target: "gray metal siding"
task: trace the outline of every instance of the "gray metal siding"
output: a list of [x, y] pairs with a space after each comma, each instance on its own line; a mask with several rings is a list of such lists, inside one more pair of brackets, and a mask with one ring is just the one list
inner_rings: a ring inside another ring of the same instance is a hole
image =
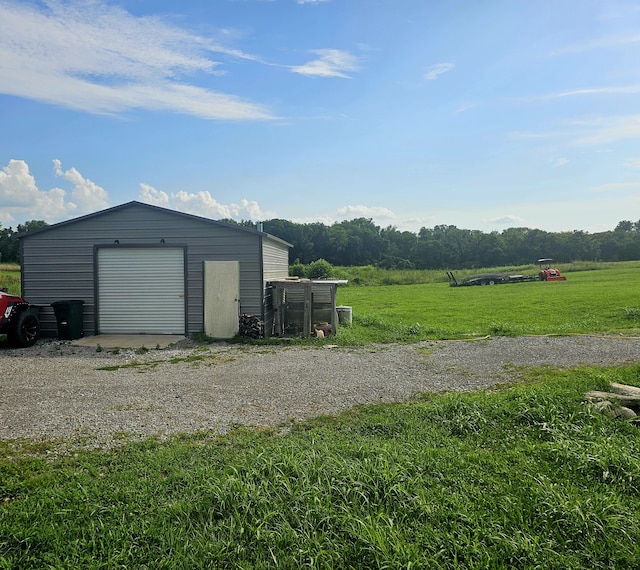
[[42, 336], [56, 336], [57, 332], [56, 320], [50, 304], [58, 300], [80, 299], [85, 301], [83, 308], [83, 327], [86, 334], [92, 334], [94, 327], [94, 311], [93, 294], [94, 288], [93, 265], [93, 247], [79, 247], [72, 241], [66, 240], [59, 243], [43, 234], [40, 239], [22, 239], [22, 294], [31, 304], [42, 305], [40, 313]]
[[[187, 334], [193, 334], [203, 330], [203, 261], [240, 261], [240, 291], [242, 312], [261, 315], [263, 309], [264, 279], [262, 262], [265, 239], [264, 234], [248, 231], [203, 219], [137, 203], [133, 203], [68, 222], [22, 237], [22, 286], [24, 295], [31, 303], [47, 305], [56, 300], [84, 299], [84, 329], [86, 334], [95, 334], [95, 271], [94, 246], [114, 244], [117, 239], [121, 245], [159, 245], [163, 239], [166, 246], [186, 246], [187, 265]], [[282, 260], [289, 255], [287, 246], [270, 240], [266, 258], [276, 260], [280, 267], [284, 267]], [[42, 311], [43, 335], [56, 336], [55, 318], [49, 306]]]
[[269, 239], [265, 238], [262, 245], [263, 271], [263, 280], [265, 284], [263, 306], [264, 306], [263, 313], [264, 328], [266, 336], [270, 336], [273, 329], [274, 315], [272, 295], [271, 289], [266, 287], [266, 283], [270, 281], [282, 279], [288, 276], [289, 266], [288, 262], [289, 254], [288, 247], [284, 247], [279, 243]]
[[[242, 236], [238, 235], [225, 239], [209, 239], [207, 243], [190, 246], [188, 252], [188, 305], [189, 335], [203, 330], [203, 316], [204, 293], [203, 270], [203, 261], [240, 261], [240, 311], [250, 313], [260, 312], [262, 303], [261, 270], [259, 258], [259, 236], [255, 235]], [[188, 243], [194, 243], [191, 238]], [[194, 322], [198, 324], [192, 326]]]
[[263, 277], [265, 281], [277, 280], [287, 277], [289, 268], [288, 261], [289, 252], [287, 248], [265, 237], [262, 246], [263, 268]]

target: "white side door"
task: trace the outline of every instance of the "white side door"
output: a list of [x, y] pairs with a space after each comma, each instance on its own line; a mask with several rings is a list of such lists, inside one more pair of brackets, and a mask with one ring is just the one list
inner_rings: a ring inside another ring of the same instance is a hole
[[204, 322], [205, 334], [213, 338], [226, 339], [231, 338], [237, 334], [239, 329], [240, 278], [239, 261], [204, 261]]

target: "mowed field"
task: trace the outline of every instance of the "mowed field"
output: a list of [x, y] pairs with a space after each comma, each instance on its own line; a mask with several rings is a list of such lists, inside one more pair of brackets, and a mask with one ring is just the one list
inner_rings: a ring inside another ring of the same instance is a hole
[[433, 283], [410, 285], [368, 286], [353, 286], [339, 287], [337, 303], [353, 307], [353, 331], [340, 330], [345, 341], [350, 337], [382, 342], [407, 341], [429, 339], [454, 339], [490, 335], [529, 335], [607, 333], [633, 334], [640, 331], [640, 262], [604, 265], [604, 268], [566, 273], [567, 282], [530, 282], [487, 286], [451, 287], [446, 283]]

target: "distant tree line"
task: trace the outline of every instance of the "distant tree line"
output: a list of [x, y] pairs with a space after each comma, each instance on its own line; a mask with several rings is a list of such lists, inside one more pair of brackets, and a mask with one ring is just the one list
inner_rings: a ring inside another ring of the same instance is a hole
[[45, 221], [32, 220], [18, 225], [15, 231], [11, 228], [3, 228], [0, 224], [0, 263], [19, 263], [20, 259], [19, 244], [18, 240], [15, 236], [20, 233], [44, 227], [48, 225]]
[[[640, 221], [620, 221], [613, 231], [590, 233], [584, 231], [552, 232], [521, 227], [487, 233], [477, 230], [460, 229], [452, 225], [438, 225], [432, 228], [421, 228], [419, 232], [401, 231], [392, 226], [382, 228], [366, 217], [328, 225], [320, 223], [301, 224], [281, 219], [274, 219], [262, 222], [264, 231], [291, 243], [290, 263], [308, 264], [321, 259], [337, 266], [373, 265], [393, 269], [432, 269], [485, 267], [529, 264], [541, 257], [550, 257], [560, 263], [575, 261], [624, 261], [640, 259]], [[19, 246], [16, 234], [46, 226], [46, 222], [33, 220], [17, 226], [17, 230], [0, 228], [0, 263], [20, 263]], [[256, 227], [251, 221], [235, 222], [231, 220], [224, 221], [248, 227]]]
[[432, 228], [421, 228], [419, 232], [401, 231], [392, 226], [381, 228], [370, 219], [358, 218], [329, 226], [319, 223], [299, 224], [280, 219], [274, 219], [263, 222], [263, 230], [294, 245], [290, 254], [290, 261], [308, 264], [321, 258], [336, 266], [374, 265], [392, 269], [432, 269], [485, 267], [530, 264], [542, 257], [549, 257], [561, 263], [576, 261], [623, 261], [640, 259], [640, 222], [621, 221], [614, 230], [597, 233], [578, 231], [556, 233], [522, 227], [513, 228], [487, 233], [477, 230], [460, 229], [452, 225], [438, 225]]

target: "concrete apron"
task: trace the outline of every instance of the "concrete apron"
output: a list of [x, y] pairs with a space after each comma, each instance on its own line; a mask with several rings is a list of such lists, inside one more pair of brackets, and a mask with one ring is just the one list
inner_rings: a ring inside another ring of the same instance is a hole
[[122, 349], [131, 348], [135, 349], [144, 347], [150, 349], [154, 349], [158, 347], [165, 348], [180, 341], [185, 340], [186, 336], [178, 335], [130, 334], [101, 334], [92, 336], [85, 337], [71, 341], [71, 344], [76, 346], [101, 347], [107, 349], [120, 348]]

